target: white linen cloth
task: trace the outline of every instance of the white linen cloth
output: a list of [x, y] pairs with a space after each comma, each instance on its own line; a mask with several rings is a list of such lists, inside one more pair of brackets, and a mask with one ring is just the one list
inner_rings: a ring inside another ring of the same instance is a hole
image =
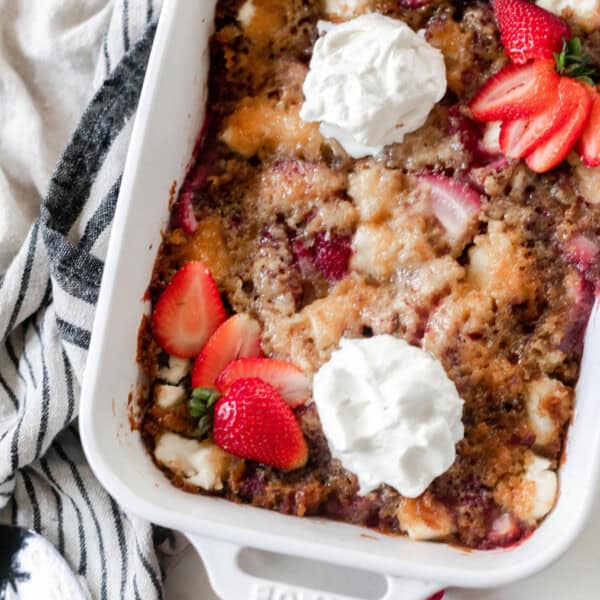
[[[50, 177], [85, 107], [111, 67], [115, 65], [131, 42], [138, 39], [148, 22], [156, 17], [159, 2], [150, 0], [14, 0], [0, 0], [0, 274], [4, 271], [15, 254], [39, 211], [39, 205], [46, 192]], [[124, 20], [128, 21], [128, 32], [124, 31]]]
[[32, 589], [44, 589], [46, 598], [130, 598], [152, 600], [163, 597], [159, 550], [174, 550], [173, 535], [122, 510], [94, 478], [83, 456], [76, 424], [80, 389], [109, 234], [132, 125], [159, 12], [160, 0], [0, 0], [0, 598], [31, 598]]

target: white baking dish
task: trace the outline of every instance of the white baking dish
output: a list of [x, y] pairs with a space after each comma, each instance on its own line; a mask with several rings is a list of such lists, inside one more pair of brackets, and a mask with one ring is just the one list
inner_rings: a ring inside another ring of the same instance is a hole
[[[185, 532], [202, 553], [215, 588], [225, 600], [241, 600], [245, 597], [290, 600], [349, 597], [350, 579], [339, 587], [347, 596], [278, 584], [247, 575], [241, 548], [247, 546], [379, 572], [388, 576], [387, 599], [417, 600], [446, 585], [469, 587], [497, 586], [532, 574], [558, 557], [576, 537], [588, 516], [600, 465], [600, 406], [596, 374], [600, 371], [600, 315], [596, 306], [590, 324], [574, 421], [570, 430], [566, 461], [561, 470], [561, 493], [556, 507], [535, 534], [514, 549], [469, 552], [443, 544], [411, 541], [405, 538], [385, 536], [353, 526], [315, 518], [301, 519], [217, 499], [188, 494], [172, 487], [146, 454], [138, 433], [129, 429], [127, 400], [138, 384], [139, 371], [135, 360], [138, 326], [148, 306], [143, 300], [161, 239], [160, 233], [168, 218], [168, 191], [173, 181], [181, 183], [203, 118], [208, 62], [207, 44], [212, 27], [214, 0], [166, 0], [154, 45], [133, 134], [114, 223], [87, 366], [80, 412], [80, 431], [89, 462], [101, 482], [122, 506], [156, 523]], [[307, 569], [302, 561], [297, 572]]]

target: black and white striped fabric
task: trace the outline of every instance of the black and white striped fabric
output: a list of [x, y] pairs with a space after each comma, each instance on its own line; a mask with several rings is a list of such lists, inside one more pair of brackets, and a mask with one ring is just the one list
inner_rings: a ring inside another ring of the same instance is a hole
[[[112, 20], [105, 35], [96, 77], [98, 90], [53, 175], [41, 212], [21, 249], [6, 272], [0, 275], [0, 524], [0, 540], [5, 564], [0, 564], [0, 597], [139, 599], [162, 598], [162, 580], [156, 544], [168, 535], [121, 509], [96, 481], [82, 454], [76, 423], [80, 390], [104, 260], [127, 147], [159, 11], [159, 0], [115, 0]], [[44, 570], [46, 593], [34, 596], [18, 589], [36, 578], [35, 565]], [[19, 539], [17, 526], [32, 531], [7, 559], [7, 538]], [[21, 571], [17, 554], [27, 548], [38, 558], [30, 564], [31, 573]], [[65, 567], [59, 567], [59, 556], [64, 557]]]

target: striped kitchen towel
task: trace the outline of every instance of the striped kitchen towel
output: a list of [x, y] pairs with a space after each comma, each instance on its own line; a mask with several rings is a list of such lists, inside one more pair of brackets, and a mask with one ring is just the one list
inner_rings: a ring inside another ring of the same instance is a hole
[[129, 138], [154, 34], [160, 0], [114, 0], [110, 22], [103, 41], [96, 73], [97, 90], [52, 177], [39, 215], [16, 257], [0, 277], [0, 567], [0, 598], [97, 598], [101, 599], [130, 598], [146, 600], [163, 597], [157, 546], [160, 541], [169, 543], [169, 535], [121, 509], [94, 478], [83, 456], [77, 428], [78, 403], [99, 286]]

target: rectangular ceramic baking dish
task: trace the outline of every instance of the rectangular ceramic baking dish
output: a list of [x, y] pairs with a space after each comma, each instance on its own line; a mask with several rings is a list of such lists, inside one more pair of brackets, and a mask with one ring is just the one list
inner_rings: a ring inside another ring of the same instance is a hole
[[566, 457], [560, 473], [560, 496], [554, 510], [531, 537], [514, 548], [482, 552], [464, 550], [439, 543], [415, 542], [405, 538], [387, 536], [345, 524], [316, 518], [302, 519], [218, 499], [185, 493], [171, 486], [146, 453], [138, 432], [129, 429], [128, 397], [140, 384], [136, 353], [137, 332], [143, 315], [150, 308], [143, 300], [169, 213], [168, 201], [171, 184], [182, 182], [204, 114], [210, 38], [215, 0], [166, 0], [155, 40], [132, 137], [113, 227], [87, 366], [80, 410], [80, 429], [86, 455], [98, 479], [122, 506], [155, 523], [184, 532], [202, 553], [214, 587], [225, 600], [259, 599], [314, 600], [354, 598], [352, 576], [342, 577], [324, 593], [297, 579], [307, 564], [299, 560], [295, 584], [273, 582], [249, 575], [245, 566], [244, 546], [381, 573], [387, 577], [387, 591], [370, 588], [370, 598], [418, 600], [445, 586], [478, 587], [498, 586], [530, 575], [556, 559], [573, 542], [589, 514], [600, 465], [600, 313], [596, 304], [590, 321], [574, 419], [569, 434]]

